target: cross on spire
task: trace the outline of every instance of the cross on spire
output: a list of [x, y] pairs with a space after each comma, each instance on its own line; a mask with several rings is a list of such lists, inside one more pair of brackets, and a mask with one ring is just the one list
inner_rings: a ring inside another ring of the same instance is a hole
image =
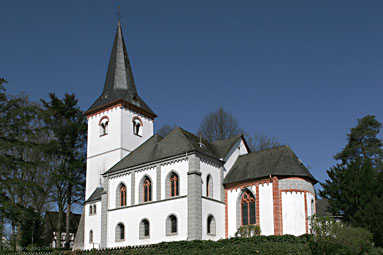
[[116, 7], [118, 8], [118, 11], [116, 13], [118, 17], [119, 22], [122, 17], [123, 17], [120, 12], [120, 6]]

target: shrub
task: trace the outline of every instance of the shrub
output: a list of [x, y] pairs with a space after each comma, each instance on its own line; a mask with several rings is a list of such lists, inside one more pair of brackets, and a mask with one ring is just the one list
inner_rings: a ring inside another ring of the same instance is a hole
[[239, 228], [235, 234], [235, 237], [245, 237], [260, 236], [261, 232], [260, 226], [258, 225], [244, 225]]
[[372, 234], [367, 230], [360, 228], [354, 228], [343, 223], [334, 221], [332, 218], [324, 217], [325, 218], [318, 217], [311, 219], [311, 225], [313, 234], [313, 238], [309, 242], [313, 254], [323, 255], [328, 254], [356, 254], [354, 255], [367, 253], [373, 249]]

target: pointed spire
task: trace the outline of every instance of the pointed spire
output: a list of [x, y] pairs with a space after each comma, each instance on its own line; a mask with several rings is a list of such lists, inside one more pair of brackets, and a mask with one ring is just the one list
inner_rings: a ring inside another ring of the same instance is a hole
[[117, 101], [123, 101], [133, 108], [137, 111], [144, 111], [141, 113], [153, 119], [157, 116], [153, 112], [138, 95], [135, 83], [123, 36], [120, 20], [118, 20], [117, 29], [109, 62], [104, 87], [102, 94], [91, 107], [87, 110], [86, 114], [91, 114], [103, 107], [109, 106]]
[[120, 92], [127, 92], [131, 98], [137, 97], [137, 93], [135, 84], [131, 68], [130, 63], [125, 44], [123, 37], [120, 21], [118, 21], [118, 25], [109, 62], [108, 69], [104, 86], [103, 94], [106, 95], [112, 90], [124, 90]]

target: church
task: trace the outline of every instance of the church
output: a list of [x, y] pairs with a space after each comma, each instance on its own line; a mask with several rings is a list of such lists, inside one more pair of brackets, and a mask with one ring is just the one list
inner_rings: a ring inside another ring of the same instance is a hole
[[209, 142], [181, 128], [176, 128], [164, 137], [154, 134], [154, 121], [157, 116], [138, 94], [127, 52], [120, 23], [118, 24], [102, 93], [85, 113], [88, 120], [87, 157], [85, 203], [76, 238], [74, 249], [106, 248], [185, 240], [216, 240], [233, 237], [240, 226], [252, 224], [260, 226], [262, 235], [304, 234], [310, 232], [309, 217], [316, 213], [314, 184], [318, 183], [288, 145], [256, 152], [250, 152], [244, 137], [240, 135], [224, 140]]

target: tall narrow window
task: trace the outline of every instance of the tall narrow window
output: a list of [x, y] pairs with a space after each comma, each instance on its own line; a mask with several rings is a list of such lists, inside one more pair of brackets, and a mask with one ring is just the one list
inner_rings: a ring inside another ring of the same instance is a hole
[[134, 117], [132, 123], [133, 121], [133, 133], [138, 136], [142, 136], [142, 128], [143, 124], [140, 118], [138, 117]]
[[150, 231], [149, 226], [149, 222], [146, 220], [144, 220], [144, 235], [145, 237], [149, 237]]
[[126, 206], [126, 189], [125, 185], [121, 184], [120, 189], [120, 206]]
[[179, 194], [179, 179], [177, 175], [178, 174], [173, 173], [173, 175], [172, 173], [169, 179], [170, 185], [170, 195], [171, 197], [178, 196]]
[[139, 234], [140, 238], [148, 238], [150, 235], [150, 228], [149, 221], [146, 219], [145, 219], [141, 221], [140, 224], [139, 230], [140, 232]]
[[89, 243], [92, 244], [93, 242], [93, 232], [94, 231], [90, 230], [89, 235]]
[[208, 175], [206, 179], [206, 196], [209, 197], [213, 197], [213, 183], [211, 175]]
[[177, 218], [175, 216], [171, 216], [171, 233], [176, 233], [177, 231]]
[[93, 205], [93, 214], [96, 214], [96, 205], [97, 204]]
[[215, 235], [215, 231], [216, 225], [214, 217], [211, 215], [209, 215], [207, 219], [207, 233], [211, 235]]
[[123, 224], [121, 223], [120, 223], [116, 226], [115, 239], [117, 241], [123, 241], [125, 238], [125, 228]]
[[168, 235], [172, 235], [177, 234], [177, 217], [175, 215], [171, 215], [167, 218], [166, 223], [166, 234]]
[[93, 213], [92, 205], [89, 205], [89, 215], [92, 215]]
[[315, 214], [315, 206], [314, 199], [311, 199], [311, 216]]
[[107, 135], [108, 133], [108, 129], [109, 119], [107, 117], [103, 117], [100, 121], [99, 126], [100, 124], [100, 136]]
[[244, 192], [244, 193], [241, 200], [241, 219], [242, 225], [256, 224], [256, 216], [255, 199], [252, 193], [248, 190]]
[[146, 202], [151, 201], [152, 199], [152, 187], [150, 179], [147, 177], [146, 177], [143, 183], [143, 193], [144, 197], [143, 201]]

